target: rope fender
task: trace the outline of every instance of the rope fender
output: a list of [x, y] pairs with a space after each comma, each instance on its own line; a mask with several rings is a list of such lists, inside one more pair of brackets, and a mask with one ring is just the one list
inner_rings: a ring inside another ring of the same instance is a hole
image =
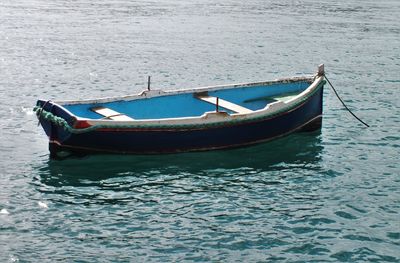
[[[51, 122], [56, 125], [63, 128], [65, 130], [72, 133], [82, 133], [90, 131], [94, 129], [91, 127], [80, 129], [73, 128], [64, 118], [56, 116], [52, 113], [44, 110], [43, 107], [36, 106], [32, 109], [36, 114], [39, 120], [42, 119]], [[96, 129], [96, 127], [93, 128]]]

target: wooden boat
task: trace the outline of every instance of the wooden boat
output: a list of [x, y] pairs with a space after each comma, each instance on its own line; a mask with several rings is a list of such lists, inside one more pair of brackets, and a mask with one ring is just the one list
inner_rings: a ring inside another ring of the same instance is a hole
[[70, 101], [54, 101], [38, 100], [35, 110], [41, 125], [49, 138], [49, 148], [52, 157], [61, 156], [67, 153], [91, 153], [100, 152], [107, 153], [152, 154], [170, 153], [211, 150], [245, 146], [268, 141], [301, 130], [311, 131], [321, 128], [323, 87], [325, 83], [323, 65], [320, 65], [317, 75], [287, 78], [271, 81], [208, 87], [164, 92], [160, 90], [146, 90], [137, 95], [90, 100]]

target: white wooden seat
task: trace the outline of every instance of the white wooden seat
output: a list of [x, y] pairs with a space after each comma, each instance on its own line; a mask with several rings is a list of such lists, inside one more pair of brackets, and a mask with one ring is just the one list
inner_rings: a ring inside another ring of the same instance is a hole
[[100, 115], [104, 116], [103, 120], [104, 119], [107, 119], [121, 121], [130, 121], [135, 120], [126, 115], [113, 110], [105, 107], [100, 106], [98, 107], [94, 107], [90, 109], [94, 112], [95, 112]]
[[[218, 98], [218, 106], [234, 112], [236, 113], [243, 114], [247, 114], [253, 112], [253, 111], [249, 109], [231, 102]], [[214, 97], [206, 95], [202, 95], [198, 94], [198, 95], [194, 96], [199, 99], [212, 104], [217, 105], [217, 97]]]

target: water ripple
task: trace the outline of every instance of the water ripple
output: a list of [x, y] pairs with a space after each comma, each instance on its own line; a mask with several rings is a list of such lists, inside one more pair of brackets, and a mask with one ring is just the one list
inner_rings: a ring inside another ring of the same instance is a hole
[[[2, 0], [0, 4], [0, 94], [0, 158], [0, 261], [81, 262], [172, 262], [176, 261], [225, 262], [400, 262], [399, 203], [400, 107], [398, 97], [399, 48], [398, 1], [327, 1], [210, 1], [86, 1]], [[147, 76], [152, 75], [154, 86], [163, 90], [270, 79], [297, 74], [310, 74], [322, 62], [326, 64], [327, 73], [351, 109], [372, 127], [364, 130], [346, 111], [327, 87], [324, 93], [324, 118], [321, 132], [295, 135], [262, 145], [238, 150], [163, 156], [123, 156], [101, 155], [58, 161], [48, 160], [47, 137], [36, 125], [37, 121], [31, 109], [37, 99], [78, 99], [138, 93], [146, 87]]]

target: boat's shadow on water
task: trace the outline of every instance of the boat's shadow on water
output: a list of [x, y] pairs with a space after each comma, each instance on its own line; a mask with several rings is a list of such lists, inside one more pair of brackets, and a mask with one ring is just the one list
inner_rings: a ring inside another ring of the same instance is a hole
[[44, 184], [53, 186], [66, 185], [77, 185], [82, 180], [87, 179], [93, 181], [126, 176], [145, 177], [159, 175], [200, 174], [206, 174], [211, 171], [219, 170], [228, 172], [237, 169], [248, 168], [260, 172], [279, 169], [286, 169], [294, 165], [310, 165], [318, 163], [320, 159], [322, 149], [320, 132], [314, 132], [312, 133], [302, 133], [296, 134], [270, 142], [250, 147], [230, 150], [192, 153], [161, 155], [95, 155], [78, 158], [71, 158], [63, 160], [49, 160], [39, 169], [40, 179]]
[[41, 175], [45, 175], [58, 178], [62, 177], [63, 181], [70, 179], [73, 181], [76, 179], [100, 180], [118, 176], [133, 175], [139, 176], [153, 174], [189, 173], [194, 174], [217, 169], [228, 170], [243, 168], [249, 168], [261, 171], [267, 171], [273, 169], [277, 166], [282, 167], [289, 167], [292, 165], [304, 165], [317, 163], [320, 159], [322, 149], [320, 133], [304, 133], [296, 134], [267, 143], [245, 148], [221, 151], [160, 155], [95, 155], [77, 158], [71, 158], [63, 160], [49, 160], [41, 169]]

